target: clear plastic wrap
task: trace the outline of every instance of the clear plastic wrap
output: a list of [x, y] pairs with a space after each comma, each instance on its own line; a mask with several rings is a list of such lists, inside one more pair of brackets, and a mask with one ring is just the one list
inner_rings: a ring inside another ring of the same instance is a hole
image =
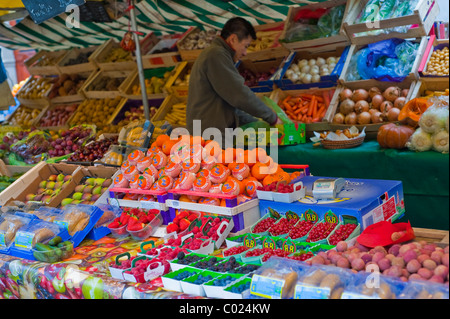
[[4, 214], [0, 216], [0, 249], [5, 249], [9, 248], [14, 241], [17, 232], [24, 227], [30, 222], [30, 219], [24, 217], [11, 214]]

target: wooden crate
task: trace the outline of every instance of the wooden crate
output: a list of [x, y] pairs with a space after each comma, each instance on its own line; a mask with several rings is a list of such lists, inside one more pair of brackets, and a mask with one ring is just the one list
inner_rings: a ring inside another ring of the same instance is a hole
[[[49, 103], [48, 95], [52, 86], [51, 82], [55, 79], [50, 77], [30, 76], [25, 83], [20, 89], [17, 93], [16, 98], [20, 103], [30, 107], [34, 107], [44, 109]], [[26, 96], [27, 91], [35, 89], [35, 87], [33, 84], [33, 80], [37, 78], [43, 78], [45, 82], [50, 82], [50, 87], [38, 98], [33, 99]]]
[[202, 49], [189, 50], [183, 49], [183, 44], [187, 41], [188, 41], [189, 37], [194, 35], [202, 31], [199, 28], [195, 27], [190, 27], [180, 39], [177, 43], [178, 51], [181, 57], [182, 62], [183, 61], [195, 61], [200, 54], [204, 50]]
[[97, 48], [91, 55], [89, 58], [89, 60], [95, 63], [101, 70], [108, 71], [130, 71], [137, 67], [136, 62], [132, 56], [128, 61], [116, 62], [105, 62], [106, 58], [111, 51], [112, 50], [121, 48], [120, 43], [116, 42], [112, 39], [110, 39], [102, 45]]
[[[65, 50], [53, 51], [45, 51], [43, 50], [38, 52], [33, 56], [26, 60], [24, 63], [28, 71], [32, 75], [38, 75], [42, 76], [47, 75], [56, 75], [60, 73], [59, 69], [57, 65], [65, 56], [69, 51]], [[49, 64], [42, 64], [45, 59], [49, 58], [52, 62]]]
[[[52, 103], [39, 114], [34, 123], [34, 124], [38, 129], [43, 130], [59, 131], [61, 129], [68, 129], [70, 128], [69, 124], [71, 120], [76, 112], [79, 105], [79, 100], [78, 103], [73, 102], [61, 103]], [[48, 111], [53, 111], [53, 110], [61, 105], [65, 106], [76, 105], [75, 111], [73, 112], [67, 120], [66, 123], [60, 126], [43, 126], [41, 122], [41, 121], [46, 115]]]
[[166, 90], [171, 94], [173, 94], [178, 97], [188, 97], [189, 85], [181, 85], [177, 83], [178, 79], [183, 80], [190, 72], [194, 63], [192, 60], [191, 62], [185, 61], [181, 61], [176, 67], [172, 75], [167, 82], [165, 86]]
[[[339, 77], [344, 67], [345, 63], [350, 47], [348, 46], [336, 46], [336, 48], [330, 51], [324, 52], [310, 52], [304, 51], [292, 52], [291, 55], [280, 69], [276, 79], [275, 80], [275, 84], [280, 88], [285, 90], [306, 89], [312, 87], [329, 87], [336, 86]], [[296, 64], [303, 59], [309, 60], [318, 58], [321, 57], [325, 59], [331, 57], [337, 57], [338, 59], [335, 67], [328, 76], [321, 76], [320, 82], [305, 84], [307, 83], [301, 83], [297, 84], [293, 82], [285, 76], [289, 68], [294, 64]]]
[[[142, 100], [142, 94], [137, 95], [133, 93], [133, 87], [136, 85], [141, 87], [138, 70], [136, 69], [129, 74], [119, 87], [120, 95], [129, 99], [138, 100]], [[168, 96], [168, 93], [166, 88], [167, 80], [166, 83], [162, 88], [162, 92], [153, 94], [147, 94], [147, 99], [162, 99]]]
[[76, 94], [67, 95], [65, 96], [60, 96], [58, 92], [56, 97], [52, 97], [53, 89], [57, 90], [55, 87], [56, 84], [53, 85], [51, 90], [49, 93], [49, 98], [50, 104], [59, 103], [72, 103], [79, 102], [85, 99], [85, 96], [83, 90], [82, 92], [82, 88], [92, 74], [95, 74], [95, 71], [89, 71], [85, 72], [80, 72], [75, 74], [84, 81], [83, 83], [77, 91]]
[[[170, 94], [164, 101], [159, 108], [159, 109], [155, 115], [152, 119], [153, 122], [160, 121], [164, 121], [168, 113], [172, 112], [173, 106], [174, 105], [179, 103], [183, 103], [186, 104], [187, 102], [187, 97], [179, 97], [174, 94]], [[174, 128], [178, 126], [176, 126], [172, 125]]]
[[96, 64], [93, 60], [88, 58], [85, 62], [77, 64], [69, 65], [67, 64], [70, 60], [75, 59], [81, 54], [92, 54], [98, 49], [98, 45], [93, 47], [81, 48], [75, 48], [71, 50], [61, 59], [57, 65], [60, 74], [64, 74], [64, 73], [68, 74], [88, 72], [93, 72], [98, 68]]
[[420, 78], [425, 78], [430, 81], [435, 81], [439, 82], [446, 79], [448, 82], [449, 74], [441, 76], [437, 75], [426, 74], [428, 68], [427, 65], [434, 51], [441, 50], [445, 48], [449, 48], [449, 39], [439, 41], [439, 43], [435, 40], [435, 36], [431, 36], [429, 40], [426, 48], [421, 62], [418, 69], [419, 74]]
[[260, 32], [272, 31], [273, 30], [279, 33], [274, 37], [275, 41], [274, 43], [278, 43], [278, 46], [273, 47], [265, 49], [252, 51], [248, 51], [245, 59], [253, 61], [261, 61], [273, 58], [283, 58], [288, 56], [290, 52], [289, 50], [278, 42], [278, 38], [280, 37], [283, 32], [284, 28], [284, 20], [283, 22], [279, 22], [260, 25], [255, 26], [254, 28], [257, 33], [257, 37]]
[[[337, 87], [332, 87], [330, 88], [312, 88], [304, 90], [287, 90], [277, 89], [273, 91], [270, 97], [275, 103], [279, 104], [279, 102], [283, 100], [288, 96], [296, 96], [302, 93], [308, 93], [312, 94], [316, 92], [321, 92], [331, 90], [335, 90]], [[318, 131], [327, 130], [329, 126], [329, 122], [330, 122], [333, 116], [331, 107], [336, 94], [334, 94], [329, 106], [321, 122], [313, 123], [309, 123], [305, 124], [305, 131], [307, 137], [312, 136], [314, 131]], [[300, 123], [302, 122], [296, 121], [292, 121], [295, 123]]]
[[360, 131], [365, 128], [366, 135], [366, 139], [371, 139], [376, 138], [379, 128], [383, 125], [388, 123], [386, 122], [373, 124], [361, 125], [338, 124], [332, 123], [333, 118], [335, 115], [338, 109], [340, 101], [339, 100], [339, 95], [343, 89], [348, 88], [352, 90], [360, 89], [364, 89], [368, 90], [372, 87], [378, 87], [382, 91], [386, 89], [391, 86], [397, 86], [403, 89], [409, 89], [409, 92], [406, 98], [406, 102], [413, 98], [414, 90], [417, 82], [415, 80], [407, 79], [401, 83], [393, 82], [383, 82], [372, 80], [363, 83], [355, 82], [349, 82], [344, 85], [339, 85], [336, 90], [329, 109], [330, 113], [329, 125], [329, 129], [333, 131], [338, 130], [343, 130], [352, 126], [357, 127]]
[[[17, 124], [12, 124], [11, 120], [24, 108], [27, 108], [33, 110], [37, 110], [36, 113], [39, 112], [39, 114], [31, 121], [30, 125], [23, 125], [24, 128], [28, 128], [34, 126], [38, 117], [42, 114], [43, 110], [48, 106], [48, 104], [44, 106], [45, 105], [31, 105], [29, 106], [27, 105], [22, 104], [17, 107], [13, 113], [12, 113], [6, 118], [5, 123], [11, 123], [11, 125], [15, 125]], [[6, 125], [8, 124], [3, 124]]]
[[429, 95], [427, 91], [436, 91], [441, 92], [445, 94], [444, 92], [449, 89], [449, 78], [447, 77], [448, 78], [436, 80], [438, 79], [421, 78], [416, 84], [413, 92], [410, 98], [414, 98], [425, 97]]
[[341, 26], [339, 34], [328, 37], [289, 43], [285, 41], [287, 33], [295, 24], [294, 19], [298, 12], [305, 9], [315, 10], [318, 9], [323, 8], [327, 9], [346, 4], [343, 20], [344, 21], [356, 1], [357, 0], [331, 0], [318, 3], [314, 3], [301, 6], [290, 6], [285, 23], [284, 31], [280, 37], [280, 42], [282, 42], [283, 46], [292, 51], [301, 51], [320, 52], [332, 50], [334, 48], [338, 45], [348, 45], [350, 42], [342, 24]]
[[[362, 1], [357, 1], [355, 5], [345, 18], [343, 25], [352, 44], [362, 45], [372, 43], [374, 42], [374, 36], [377, 41], [396, 37], [404, 39], [422, 37], [428, 35], [439, 13], [439, 7], [437, 1], [431, 0], [420, 0], [414, 10], [413, 14], [406, 16], [365, 23], [355, 23], [359, 17], [369, 0], [360, 0]], [[376, 35], [367, 35], [355, 36], [355, 34], [366, 32], [410, 25], [417, 25], [417, 27], [408, 29], [408, 32], [395, 32], [383, 33]]]
[[[81, 123], [74, 123], [74, 119], [76, 115], [80, 112], [83, 112], [83, 113], [80, 114], [84, 114], [83, 110], [84, 110], [84, 106], [92, 100], [105, 100], [103, 99], [84, 99], [80, 104], [76, 111], [69, 121], [69, 126], [72, 126], [82, 124], [95, 124], [88, 121]], [[119, 101], [115, 107], [114, 111], [109, 115], [107, 121], [103, 124], [106, 125], [110, 125], [111, 123], [120, 111], [127, 101], [127, 98], [115, 97], [120, 100]]]
[[118, 79], [122, 84], [129, 75], [131, 71], [127, 70], [122, 70], [108, 71], [100, 69], [96, 72], [93, 72], [86, 81], [84, 85], [82, 86], [81, 91], [85, 97], [90, 99], [93, 98], [114, 98], [121, 95], [118, 86], [116, 90], [108, 90], [105, 88], [101, 91], [96, 91], [92, 90], [93, 86], [99, 83], [103, 78], [108, 77], [112, 79]]
[[249, 86], [253, 92], [272, 92], [274, 89], [274, 76], [276, 76], [276, 72], [284, 60], [284, 57], [278, 57], [265, 60], [251, 60], [246, 58], [241, 60], [238, 67], [239, 72], [243, 72], [245, 70], [250, 70], [253, 74], [270, 73], [271, 69], [275, 69], [275, 71], [270, 78], [264, 81], [259, 81], [256, 86]]
[[150, 45], [146, 48], [142, 48], [142, 52], [147, 52], [142, 55], [142, 63], [144, 69], [164, 67], [173, 66], [177, 65], [181, 60], [181, 56], [179, 55], [178, 50], [162, 53], [155, 53], [156, 51], [161, 50], [165, 48], [176, 48], [176, 42], [179, 40], [176, 38], [174, 39], [157, 39]]
[[[417, 51], [417, 55], [415, 59], [412, 67], [410, 73], [406, 76], [405, 80], [407, 79], [411, 81], [419, 79], [418, 69], [425, 51], [428, 41], [426, 37], [422, 37], [420, 38], [416, 38], [413, 42], [419, 43], [419, 47]], [[346, 80], [349, 71], [350, 63], [352, 58], [357, 52], [365, 47], [364, 45], [351, 44], [344, 67], [342, 71], [339, 79], [339, 83], [343, 84], [347, 84], [353, 82], [357, 82], [363, 85], [365, 81], [369, 84], [372, 79], [366, 80], [350, 81]], [[376, 82], [382, 82], [381, 80]]]
[[421, 228], [413, 227], [413, 232], [414, 230], [415, 237], [414, 241], [419, 241], [423, 240], [428, 242], [435, 243], [439, 244], [440, 247], [444, 247], [449, 245], [449, 231], [445, 230], [440, 230]]

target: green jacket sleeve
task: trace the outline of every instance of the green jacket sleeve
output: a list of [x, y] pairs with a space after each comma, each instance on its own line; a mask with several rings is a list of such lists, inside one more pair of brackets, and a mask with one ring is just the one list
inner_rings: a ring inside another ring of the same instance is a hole
[[251, 89], [244, 84], [244, 79], [239, 73], [232, 60], [225, 53], [218, 52], [221, 56], [211, 58], [207, 60], [207, 69], [206, 73], [209, 81], [214, 89], [227, 103], [236, 108], [258, 118], [262, 119], [270, 124], [274, 124], [277, 120], [277, 116], [263, 101], [259, 99]]

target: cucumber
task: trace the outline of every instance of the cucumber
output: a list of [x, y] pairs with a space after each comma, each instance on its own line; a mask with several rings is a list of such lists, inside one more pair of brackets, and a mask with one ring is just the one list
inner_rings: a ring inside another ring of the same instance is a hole
[[47, 252], [52, 250], [52, 248], [48, 245], [40, 243], [36, 243], [35, 245], [35, 249], [38, 251]]
[[62, 238], [60, 236], [56, 236], [48, 242], [48, 245], [53, 246], [57, 246], [58, 244], [62, 242]]

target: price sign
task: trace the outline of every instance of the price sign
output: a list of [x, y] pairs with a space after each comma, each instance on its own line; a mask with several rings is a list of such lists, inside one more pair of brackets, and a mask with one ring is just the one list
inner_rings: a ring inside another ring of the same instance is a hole
[[281, 218], [280, 214], [276, 211], [273, 209], [269, 207], [268, 209], [271, 216], [272, 217], [278, 220], [279, 219]]
[[289, 212], [286, 212], [286, 218], [289, 220], [299, 220], [300, 217], [299, 217], [297, 213], [291, 211], [287, 211]]
[[263, 244], [263, 248], [276, 249], [276, 244], [274, 240], [272, 238], [268, 237], [264, 239]]
[[326, 222], [336, 224], [339, 222], [337, 215], [330, 210], [325, 214], [324, 219]]
[[315, 223], [319, 220], [317, 213], [310, 209], [306, 211], [304, 215], [306, 220]]
[[256, 240], [253, 236], [249, 235], [246, 235], [244, 238], [243, 245], [249, 249], [255, 247], [257, 245], [257, 241]]
[[282, 249], [287, 252], [291, 253], [295, 253], [297, 250], [297, 248], [294, 242], [289, 238], [283, 242], [283, 244]]

